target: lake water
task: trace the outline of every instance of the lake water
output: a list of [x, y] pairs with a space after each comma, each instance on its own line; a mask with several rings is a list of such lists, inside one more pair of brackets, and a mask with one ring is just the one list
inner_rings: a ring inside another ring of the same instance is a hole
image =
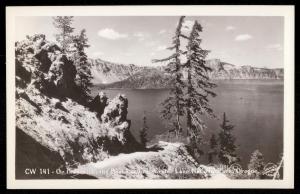
[[[212, 107], [219, 119], [205, 119], [208, 128], [206, 131], [207, 134], [218, 133], [223, 112], [226, 112], [227, 117], [235, 127], [233, 132], [237, 139], [236, 142], [239, 147], [238, 152], [242, 160], [243, 167], [249, 162], [250, 154], [257, 148], [264, 154], [266, 161], [273, 162], [277, 162], [283, 150], [283, 81], [277, 80], [227, 80], [225, 81], [215, 81], [218, 86], [214, 91], [218, 95], [210, 100]], [[169, 92], [167, 89], [112, 89], [103, 91], [111, 98], [120, 93], [125, 94], [129, 100], [128, 117], [132, 122], [131, 131], [138, 140], [138, 132], [142, 125], [142, 120], [143, 112], [146, 111], [147, 115], [147, 120], [149, 128], [148, 134], [148, 138], [152, 139], [155, 135], [163, 133], [166, 131], [164, 123], [159, 117], [160, 103], [165, 99]], [[91, 94], [95, 95], [101, 90], [94, 86]]]

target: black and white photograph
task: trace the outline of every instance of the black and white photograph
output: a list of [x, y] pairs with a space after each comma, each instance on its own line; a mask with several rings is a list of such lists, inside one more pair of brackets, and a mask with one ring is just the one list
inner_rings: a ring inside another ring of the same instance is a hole
[[[123, 14], [126, 7], [119, 12], [112, 7], [109, 15], [108, 10], [95, 14], [97, 6], [92, 11], [67, 7], [65, 13], [62, 9], [51, 8], [51, 15], [36, 8], [30, 8], [39, 13], [35, 15], [28, 9], [20, 7], [7, 9], [11, 23], [6, 28], [12, 27], [7, 40], [9, 58], [7, 75], [11, 77], [9, 97], [14, 107], [10, 109], [12, 122], [8, 127], [8, 149], [12, 150], [9, 174], [15, 182], [42, 180], [47, 188], [47, 181], [56, 181], [73, 180], [80, 184], [81, 180], [93, 183], [109, 180], [117, 181], [128, 180], [144, 181], [147, 186], [147, 180], [156, 181], [169, 180], [194, 181], [195, 187], [200, 187], [208, 182], [217, 183], [207, 187], [226, 187], [245, 180], [249, 187], [255, 187], [251, 182], [268, 187], [263, 180], [277, 187], [293, 187], [293, 116], [292, 108], [293, 98], [293, 34], [288, 27], [292, 25], [293, 8], [288, 6], [279, 6], [277, 14], [268, 14], [268, 9], [259, 9], [258, 14], [228, 14], [224, 6], [225, 13], [221, 15], [211, 7], [212, 13], [208, 12], [209, 8], [193, 7], [190, 12], [188, 7], [176, 14], [159, 12], [167, 7], [161, 6], [157, 13], [154, 8], [149, 8], [153, 12]], [[122, 186], [115, 182], [115, 187]], [[248, 187], [240, 185], [231, 187]], [[175, 187], [180, 187], [177, 181]]]

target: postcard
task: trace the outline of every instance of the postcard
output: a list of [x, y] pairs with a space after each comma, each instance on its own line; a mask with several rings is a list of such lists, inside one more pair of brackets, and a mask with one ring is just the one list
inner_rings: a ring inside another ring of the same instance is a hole
[[9, 189], [28, 188], [41, 188], [45, 189], [64, 188], [68, 189], [139, 188], [294, 188], [294, 6], [288, 6], [63, 6], [49, 6], [29, 7], [6, 7], [7, 89], [7, 180]]

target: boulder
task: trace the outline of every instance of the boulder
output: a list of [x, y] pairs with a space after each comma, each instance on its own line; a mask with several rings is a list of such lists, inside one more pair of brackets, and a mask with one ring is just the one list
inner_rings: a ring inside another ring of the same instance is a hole
[[110, 101], [108, 105], [104, 110], [102, 117], [101, 117], [103, 122], [111, 123], [112, 126], [114, 126], [122, 124], [122, 122], [127, 121], [127, 116], [128, 110], [127, 112], [128, 104], [128, 100], [125, 95], [120, 94]]
[[61, 51], [60, 47], [56, 44], [52, 42], [48, 42], [42, 46], [42, 49], [52, 53], [61, 52]]
[[48, 51], [44, 49], [40, 48], [42, 49], [37, 50], [35, 54], [35, 58], [36, 58], [40, 61], [40, 65], [38, 69], [43, 72], [46, 73], [47, 73], [50, 67], [52, 62], [51, 61], [49, 57], [48, 56]]
[[26, 69], [23, 65], [22, 62], [21, 62], [17, 59], [15, 60], [16, 70], [16, 76], [17, 76], [21, 79], [26, 83], [30, 83], [31, 79], [31, 75], [32, 77], [30, 70]]
[[48, 76], [49, 80], [56, 86], [60, 95], [65, 96], [69, 96], [69, 97], [73, 95], [75, 87], [75, 83], [74, 81], [76, 74], [76, 69], [74, 65], [73, 66], [73, 62], [67, 59], [66, 55], [60, 54], [56, 59], [51, 65], [49, 69]]
[[107, 138], [98, 138], [97, 144], [104, 145], [104, 150], [107, 150], [110, 154], [115, 155], [119, 153], [128, 153], [139, 150], [142, 150], [142, 146], [137, 142], [133, 136], [130, 131], [131, 121], [127, 119], [128, 107], [128, 100], [125, 95], [120, 94], [108, 102], [108, 104], [105, 108], [103, 113], [101, 117], [101, 120], [103, 124], [108, 131], [109, 137], [114, 137], [109, 139]]
[[30, 48], [34, 48], [34, 57], [40, 61], [40, 65], [38, 69], [43, 72], [46, 73], [48, 72], [52, 62], [54, 61], [53, 57], [51, 57], [51, 54], [57, 54], [61, 53], [61, 50], [58, 45], [52, 42], [46, 42], [45, 38], [43, 37], [36, 37], [38, 38], [33, 38], [33, 46]]
[[95, 97], [88, 105], [88, 107], [89, 107], [91, 111], [93, 111], [97, 112], [98, 117], [101, 119], [101, 117], [108, 102], [108, 98], [104, 92], [98, 92], [100, 93], [96, 96]]

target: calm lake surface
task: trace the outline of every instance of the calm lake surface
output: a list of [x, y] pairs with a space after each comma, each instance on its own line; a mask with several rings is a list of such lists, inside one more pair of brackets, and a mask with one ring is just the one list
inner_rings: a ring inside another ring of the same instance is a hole
[[[235, 127], [233, 132], [237, 139], [236, 142], [239, 147], [238, 152], [241, 158], [243, 167], [249, 162], [250, 155], [255, 149], [259, 149], [264, 155], [267, 162], [277, 162], [283, 150], [283, 81], [279, 80], [224, 80], [214, 82], [219, 85], [214, 91], [218, 95], [210, 100], [212, 107], [219, 119], [204, 119], [207, 124], [207, 134], [215, 133], [217, 135], [220, 129], [219, 127], [223, 112], [226, 112], [227, 117]], [[110, 99], [120, 93], [126, 95], [129, 101], [128, 116], [132, 123], [131, 130], [135, 137], [139, 140], [138, 136], [138, 132], [142, 125], [142, 120], [143, 112], [146, 111], [149, 129], [148, 134], [149, 139], [166, 131], [164, 123], [159, 116], [160, 104], [167, 96], [170, 90], [162, 89], [111, 89], [109, 90], [103, 90]], [[97, 94], [100, 90], [95, 86], [92, 91], [93, 96]]]

